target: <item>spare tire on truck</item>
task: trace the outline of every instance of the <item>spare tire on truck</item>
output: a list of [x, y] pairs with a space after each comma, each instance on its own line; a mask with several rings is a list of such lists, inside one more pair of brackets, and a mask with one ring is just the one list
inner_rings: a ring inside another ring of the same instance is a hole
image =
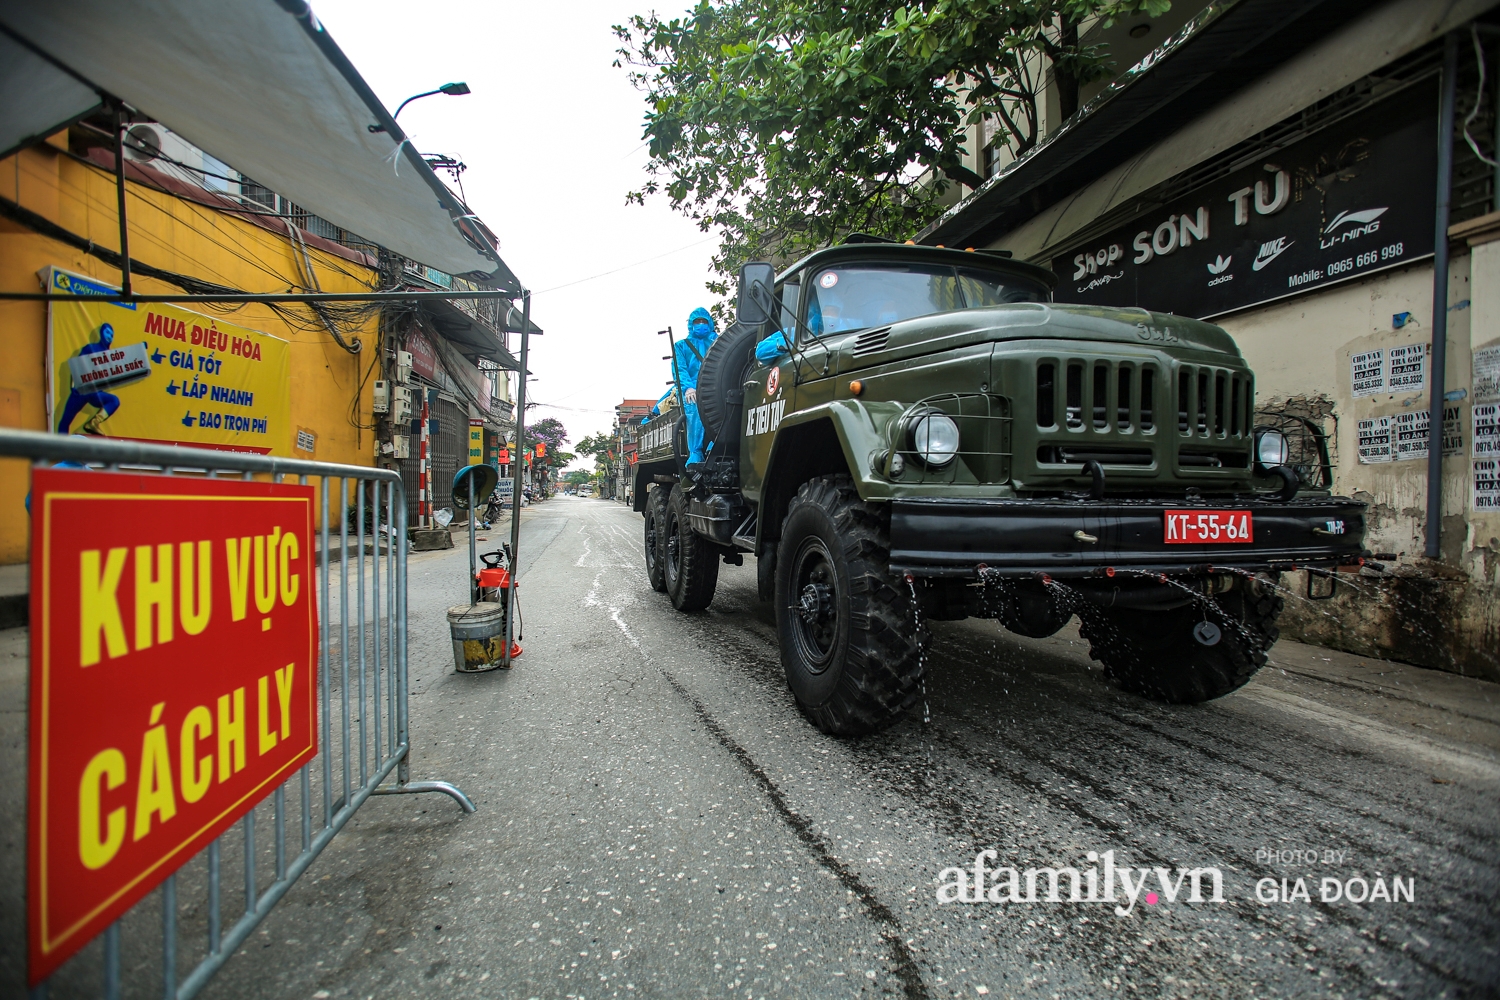
[[756, 342], [755, 329], [735, 323], [713, 342], [703, 360], [697, 382], [698, 410], [709, 439], [718, 443], [717, 453], [737, 448], [739, 413], [743, 400], [743, 385], [753, 365], [753, 350]]

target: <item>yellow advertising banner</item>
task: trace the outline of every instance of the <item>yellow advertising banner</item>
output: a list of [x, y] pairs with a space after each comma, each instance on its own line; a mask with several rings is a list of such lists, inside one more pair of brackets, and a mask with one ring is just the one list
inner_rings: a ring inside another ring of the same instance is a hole
[[[55, 432], [279, 455], [290, 455], [289, 342], [209, 316], [164, 304], [120, 304], [100, 302], [49, 302], [48, 348], [50, 425]], [[118, 288], [50, 266], [41, 273], [49, 291], [104, 296], [118, 294]]]
[[482, 420], [471, 419], [469, 427], [469, 438], [468, 465], [475, 465], [482, 464], [484, 459], [483, 453], [484, 449], [483, 445], [484, 425]]

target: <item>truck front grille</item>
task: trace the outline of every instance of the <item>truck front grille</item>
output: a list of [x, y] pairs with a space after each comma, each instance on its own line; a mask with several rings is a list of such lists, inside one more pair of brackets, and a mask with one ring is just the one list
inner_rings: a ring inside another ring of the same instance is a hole
[[1253, 426], [1253, 385], [1249, 372], [1208, 366], [1185, 365], [1179, 366], [1176, 380], [1177, 430], [1182, 438], [1249, 441]]
[[1253, 375], [1228, 358], [1228, 364], [1182, 363], [1164, 352], [1081, 342], [1050, 345], [1050, 352], [1002, 362], [1001, 377], [1033, 380], [1034, 396], [1016, 423], [1017, 483], [1026, 489], [1071, 488], [1089, 484], [1084, 465], [1096, 461], [1106, 469], [1109, 491], [1172, 490], [1180, 486], [1241, 488], [1253, 467]]
[[[1036, 424], [1039, 429], [1052, 430], [1060, 426], [1076, 431], [1088, 428], [1095, 432], [1148, 431], [1154, 429], [1155, 365], [1128, 362], [1069, 360], [1065, 362], [1045, 359], [1036, 365]], [[1061, 426], [1058, 421], [1059, 374], [1060, 366], [1063, 407]]]

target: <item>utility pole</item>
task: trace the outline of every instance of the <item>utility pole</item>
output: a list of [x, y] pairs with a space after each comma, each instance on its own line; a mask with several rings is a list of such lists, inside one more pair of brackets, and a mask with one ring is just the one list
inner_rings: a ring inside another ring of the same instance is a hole
[[522, 303], [521, 342], [515, 424], [516, 428], [516, 452], [513, 456], [513, 482], [511, 541], [510, 547], [511, 559], [505, 616], [506, 624], [505, 646], [502, 666], [510, 668], [516, 604], [515, 591], [517, 585], [521, 505], [523, 487], [525, 408], [529, 345], [529, 318], [531, 295], [530, 290], [522, 290]]

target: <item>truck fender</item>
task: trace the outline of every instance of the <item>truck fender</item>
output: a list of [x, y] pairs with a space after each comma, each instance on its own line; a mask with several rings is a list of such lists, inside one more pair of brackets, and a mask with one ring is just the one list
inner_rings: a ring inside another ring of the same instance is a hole
[[649, 488], [656, 480], [656, 475], [671, 476], [676, 474], [675, 462], [639, 462], [634, 469], [634, 486], [632, 504], [632, 510], [638, 513], [644, 512]]
[[885, 498], [889, 488], [872, 467], [872, 455], [887, 449], [887, 426], [905, 410], [904, 404], [894, 402], [865, 402], [857, 400], [836, 400], [786, 414], [779, 424], [761, 489], [757, 525], [757, 555], [765, 549], [765, 543], [777, 540], [788, 505], [802, 484], [819, 475], [849, 474], [861, 499]]

